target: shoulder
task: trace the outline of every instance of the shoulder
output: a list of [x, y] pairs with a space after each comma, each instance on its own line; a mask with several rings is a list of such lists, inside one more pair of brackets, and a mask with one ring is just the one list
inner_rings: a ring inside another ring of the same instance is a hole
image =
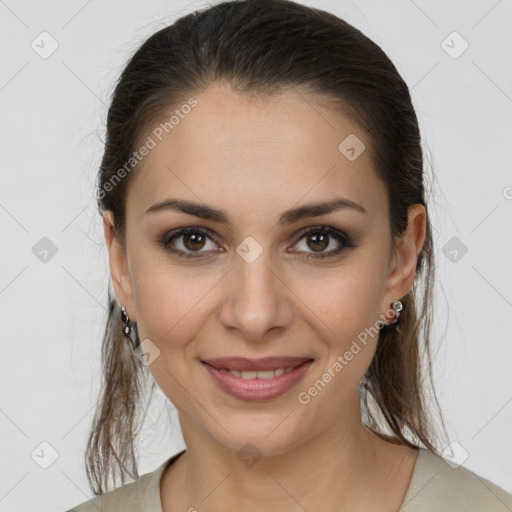
[[510, 512], [512, 508], [512, 495], [491, 482], [479, 476], [463, 466], [455, 467], [442, 457], [424, 449], [420, 449], [409, 487], [399, 512], [425, 512], [430, 511], [445, 512]]
[[153, 471], [142, 475], [138, 479], [99, 496], [94, 497], [89, 500], [78, 505], [65, 512], [96, 512], [100, 511], [117, 512], [139, 512], [143, 510], [149, 512], [162, 512], [160, 496], [160, 481], [166, 467], [184, 452], [182, 451], [177, 454], [169, 458]]
[[71, 509], [66, 512], [93, 512], [104, 511], [115, 512], [128, 511], [132, 512], [144, 510], [148, 500], [148, 487], [154, 473], [148, 473], [141, 476], [135, 481], [124, 485], [99, 496], [96, 496], [85, 502]]

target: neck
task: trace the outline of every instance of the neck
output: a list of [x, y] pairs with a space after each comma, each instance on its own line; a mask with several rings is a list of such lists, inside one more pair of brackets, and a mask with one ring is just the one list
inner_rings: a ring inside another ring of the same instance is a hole
[[[353, 401], [352, 407], [325, 430], [305, 441], [297, 431], [295, 445], [279, 438], [279, 427], [264, 439], [237, 442], [243, 449], [222, 444], [198, 429], [187, 418], [179, 416], [187, 450], [170, 468], [169, 474], [162, 479], [161, 493], [164, 512], [175, 510], [235, 511], [290, 510], [328, 510], [347, 511], [368, 510], [377, 505], [389, 502], [389, 510], [398, 510], [405, 495], [414, 465], [416, 455], [411, 449], [387, 442], [361, 424], [359, 402]], [[253, 458], [242, 456], [252, 452]], [[396, 478], [402, 482], [397, 488]]]

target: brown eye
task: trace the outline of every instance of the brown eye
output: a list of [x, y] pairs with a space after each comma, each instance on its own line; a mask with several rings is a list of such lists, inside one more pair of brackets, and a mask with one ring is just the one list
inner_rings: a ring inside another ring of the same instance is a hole
[[[219, 252], [218, 247], [209, 232], [201, 228], [195, 228], [191, 227], [177, 230], [167, 234], [164, 238], [159, 241], [163, 248], [181, 257], [201, 257], [212, 251]], [[208, 247], [208, 241], [210, 241], [210, 245]]]
[[[324, 258], [336, 256], [347, 248], [352, 248], [356, 246], [347, 234], [334, 228], [326, 226], [316, 226], [303, 231], [296, 245], [297, 247], [304, 239], [303, 248], [292, 252], [306, 252], [305, 258]], [[331, 248], [330, 251], [325, 249]]]
[[329, 235], [323, 234], [315, 234], [313, 235], [308, 235], [307, 239], [309, 240], [308, 245], [310, 247], [316, 252], [320, 252], [324, 250], [328, 247], [329, 243]]
[[206, 237], [203, 234], [192, 233], [183, 235], [183, 245], [188, 249], [192, 251], [200, 250], [204, 245]]

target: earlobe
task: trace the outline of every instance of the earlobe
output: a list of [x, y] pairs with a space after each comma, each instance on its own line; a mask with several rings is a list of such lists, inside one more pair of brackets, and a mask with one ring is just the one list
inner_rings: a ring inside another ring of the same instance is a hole
[[131, 283], [128, 271], [125, 253], [121, 243], [116, 235], [114, 228], [114, 223], [113, 212], [106, 209], [103, 213], [103, 223], [105, 240], [109, 254], [109, 264], [113, 288], [117, 300], [120, 305], [126, 306], [128, 310], [133, 311], [132, 302], [132, 292]]

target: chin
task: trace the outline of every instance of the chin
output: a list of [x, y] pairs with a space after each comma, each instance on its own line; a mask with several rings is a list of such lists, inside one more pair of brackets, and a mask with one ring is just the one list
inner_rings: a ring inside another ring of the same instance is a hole
[[[268, 457], [281, 455], [291, 451], [305, 441], [304, 434], [291, 418], [293, 414], [280, 412], [273, 414], [264, 414], [246, 410], [244, 414], [237, 414], [236, 421], [233, 417], [231, 422], [228, 414], [223, 415], [224, 420], [222, 424], [226, 430], [221, 429], [214, 436], [219, 443], [235, 453], [238, 457], [246, 455], [257, 457]], [[227, 432], [232, 433], [231, 437]]]

